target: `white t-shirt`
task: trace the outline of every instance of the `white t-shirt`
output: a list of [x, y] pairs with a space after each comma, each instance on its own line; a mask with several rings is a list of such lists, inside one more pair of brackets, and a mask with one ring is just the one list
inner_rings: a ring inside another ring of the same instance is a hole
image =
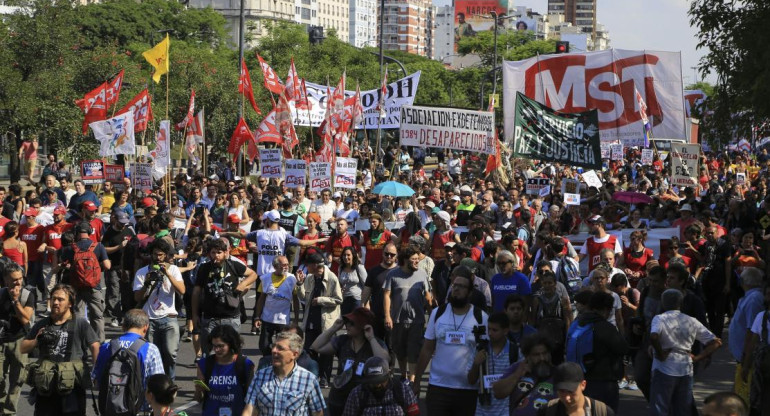
[[696, 319], [684, 314], [677, 310], [663, 312], [653, 318], [650, 329], [651, 333], [656, 333], [660, 335], [660, 343], [663, 350], [671, 350], [666, 360], [662, 362], [655, 356], [652, 367], [653, 371], [658, 370], [667, 375], [679, 377], [693, 374], [693, 366], [690, 351], [695, 339], [705, 345], [717, 337]]
[[[757, 335], [761, 340], [762, 334], [762, 325], [764, 317], [767, 312], [760, 312], [755, 318], [751, 326], [751, 332]], [[768, 334], [770, 334], [770, 322], [767, 323]], [[770, 342], [767, 344], [770, 345]]]
[[[175, 290], [168, 277], [164, 276], [163, 283], [157, 286], [151, 292], [143, 308], [148, 315], [150, 319], [158, 319], [163, 318], [169, 315], [176, 315], [177, 313], [175, 306]], [[144, 284], [145, 278], [149, 269], [149, 265], [137, 270], [133, 284], [133, 289], [135, 292], [141, 290]], [[168, 265], [168, 270], [174, 280], [183, 283], [182, 275], [177, 266], [173, 265]]]
[[312, 203], [310, 208], [310, 212], [314, 212], [318, 213], [321, 218], [321, 222], [325, 223], [332, 219], [334, 214], [337, 210], [337, 207], [334, 201], [331, 200], [325, 204], [324, 204], [320, 198]]
[[270, 274], [274, 271], [272, 264], [273, 260], [276, 256], [284, 254], [286, 245], [288, 240], [290, 244], [298, 244], [298, 240], [292, 236], [284, 229], [279, 227], [277, 230], [264, 229], [250, 232], [246, 237], [247, 241], [255, 242], [257, 247], [257, 267], [256, 272], [258, 276]]
[[[474, 390], [478, 387], [467, 382], [467, 375], [472, 365], [476, 350], [476, 342], [472, 331], [474, 326], [479, 325], [473, 314], [473, 305], [465, 315], [454, 315], [451, 306], [448, 306], [443, 314], [436, 321], [435, 316], [439, 308], [433, 309], [429, 318], [424, 337], [428, 340], [436, 340], [436, 345], [431, 364], [429, 384], [441, 387], [457, 389]], [[487, 325], [488, 314], [482, 312], [482, 325]]]
[[262, 313], [260, 317], [263, 321], [275, 324], [286, 325], [290, 324], [290, 317], [292, 297], [297, 281], [296, 277], [292, 274], [288, 274], [285, 279], [277, 289], [272, 285], [272, 273], [260, 276], [262, 291], [266, 294], [266, 298]]

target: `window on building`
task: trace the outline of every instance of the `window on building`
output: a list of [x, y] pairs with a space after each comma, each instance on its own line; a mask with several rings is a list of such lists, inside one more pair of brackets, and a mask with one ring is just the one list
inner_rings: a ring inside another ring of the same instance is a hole
[[301, 11], [301, 18], [304, 19], [310, 19], [311, 14], [311, 10], [307, 8], [302, 8]]
[[317, 17], [317, 13], [316, 10], [312, 10], [312, 16], [313, 18]]

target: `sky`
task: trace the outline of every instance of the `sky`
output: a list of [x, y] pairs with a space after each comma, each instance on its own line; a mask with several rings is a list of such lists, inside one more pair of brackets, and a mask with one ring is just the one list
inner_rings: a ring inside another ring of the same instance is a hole
[[[690, 0], [598, 0], [597, 9], [598, 21], [609, 31], [612, 47], [616, 49], [671, 51], [681, 52], [683, 81], [685, 86], [696, 81], [696, 74], [692, 68], [698, 65], [699, 59], [706, 53], [705, 49], [697, 50], [696, 28], [690, 27], [688, 13]], [[547, 14], [547, 0], [513, 0], [513, 6], [525, 6], [542, 14]], [[451, 0], [433, 0], [436, 6], [451, 4]], [[705, 79], [713, 83], [716, 76], [712, 74]], [[697, 74], [697, 80], [701, 80], [701, 74]]]

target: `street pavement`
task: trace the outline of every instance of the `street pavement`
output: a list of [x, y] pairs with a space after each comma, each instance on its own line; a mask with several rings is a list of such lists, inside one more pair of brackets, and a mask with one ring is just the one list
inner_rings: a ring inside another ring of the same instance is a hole
[[[700, 373], [694, 385], [694, 393], [698, 409], [702, 408], [703, 401], [709, 394], [719, 391], [728, 391], [732, 389], [735, 364], [730, 355], [727, 346], [727, 331], [722, 342], [726, 343], [714, 355], [711, 365]], [[183, 409], [191, 416], [200, 415], [200, 407], [193, 400], [193, 381], [196, 377], [196, 369], [192, 343], [180, 343], [176, 369], [176, 382], [180, 387], [175, 404], [175, 409]], [[621, 390], [619, 415], [628, 416], [641, 416], [649, 413], [646, 401], [640, 391]], [[258, 349], [258, 337], [250, 334], [250, 320], [241, 327], [241, 333], [244, 339], [244, 353], [256, 363], [260, 356]], [[34, 408], [28, 401], [29, 387], [25, 385], [19, 403], [19, 414], [34, 414]], [[425, 408], [424, 401], [428, 375], [423, 377], [420, 408], [422, 415], [427, 415]], [[122, 334], [120, 330], [107, 325], [105, 329], [107, 339], [116, 337]], [[249, 317], [255, 301], [254, 292], [246, 296], [246, 305], [249, 312]], [[96, 416], [89, 392], [87, 416]], [[184, 326], [184, 322], [180, 320], [180, 326]], [[324, 390], [324, 394], [328, 394], [328, 390]]]

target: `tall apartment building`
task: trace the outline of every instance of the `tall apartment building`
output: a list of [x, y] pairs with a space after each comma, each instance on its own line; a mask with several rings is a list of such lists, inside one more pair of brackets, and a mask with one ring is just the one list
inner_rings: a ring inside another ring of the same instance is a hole
[[350, 21], [350, 0], [318, 0], [318, 24], [324, 28], [325, 34], [331, 29], [335, 30], [339, 39], [345, 41], [349, 41]]
[[378, 22], [378, 0], [349, 0], [349, 38], [348, 42], [355, 47], [373, 46], [377, 46]]
[[[295, 13], [295, 0], [244, 0], [244, 5], [247, 33], [251, 33], [257, 39], [267, 35], [266, 23], [277, 21], [294, 21]], [[224, 16], [233, 42], [237, 46], [240, 35], [239, 30], [240, 0], [190, 0], [187, 6], [193, 8], [203, 8], [210, 7]]]
[[294, 21], [307, 26], [314, 26], [318, 25], [318, 0], [295, 0], [295, 6]]
[[548, 14], [563, 14], [566, 22], [570, 23], [574, 26], [578, 27], [584, 33], [589, 33], [595, 37], [597, 18], [597, 0], [548, 0]]
[[428, 57], [433, 57], [433, 26], [434, 22], [432, 0], [385, 0], [383, 38], [384, 48], [390, 50], [399, 50]]
[[455, 56], [454, 47], [454, 7], [450, 5], [446, 5], [435, 8], [433, 31], [434, 47], [433, 58], [446, 64], [451, 66], [452, 60]]

